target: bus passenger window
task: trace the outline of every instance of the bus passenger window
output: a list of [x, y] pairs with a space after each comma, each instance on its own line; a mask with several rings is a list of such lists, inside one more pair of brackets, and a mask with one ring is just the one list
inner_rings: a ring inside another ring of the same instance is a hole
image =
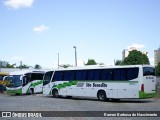
[[75, 79], [77, 80], [81, 80], [81, 71], [77, 70], [75, 72]]
[[88, 75], [88, 80], [94, 80], [94, 70], [89, 70], [86, 72], [88, 72], [87, 77]]
[[86, 70], [76, 70], [75, 75], [76, 80], [86, 80], [87, 79], [87, 75], [86, 72], [87, 74]]
[[94, 70], [94, 80], [101, 80], [100, 74], [100, 70]]
[[55, 71], [52, 81], [63, 81], [64, 80], [63, 71]]
[[121, 73], [120, 69], [114, 69], [114, 80], [120, 80], [121, 78]]
[[70, 81], [74, 80], [74, 71], [64, 71], [64, 80], [69, 80]]

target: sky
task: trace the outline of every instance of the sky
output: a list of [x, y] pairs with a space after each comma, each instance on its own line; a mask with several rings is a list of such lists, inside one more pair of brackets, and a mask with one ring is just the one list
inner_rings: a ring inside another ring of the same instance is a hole
[[83, 66], [83, 63], [90, 59], [94, 59], [98, 63], [103, 63], [107, 65], [113, 65], [115, 60], [122, 60], [122, 51], [130, 47], [135, 47], [142, 51], [147, 51], [149, 60], [152, 65], [154, 64], [154, 50], [160, 48], [160, 0], [0, 0], [0, 50], [0, 60], [9, 62], [11, 64], [15, 63], [18, 67], [21, 61], [25, 64], [31, 66], [38, 64], [45, 68], [56, 68], [58, 63], [58, 52], [59, 56], [60, 64], [66, 64], [75, 65], [75, 50], [72, 46], [76, 46], [77, 54], [77, 60], [78, 66]]

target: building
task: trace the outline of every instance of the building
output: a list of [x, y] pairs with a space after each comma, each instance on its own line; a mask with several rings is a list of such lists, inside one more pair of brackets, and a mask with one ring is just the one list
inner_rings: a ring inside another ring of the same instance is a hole
[[124, 49], [122, 53], [122, 60], [123, 60], [129, 55], [130, 51], [135, 50], [142, 52], [142, 54], [144, 54], [148, 56], [148, 52], [143, 52], [134, 47], [132, 47], [128, 49]]
[[154, 65], [157, 66], [160, 61], [160, 47], [158, 50], [154, 50]]

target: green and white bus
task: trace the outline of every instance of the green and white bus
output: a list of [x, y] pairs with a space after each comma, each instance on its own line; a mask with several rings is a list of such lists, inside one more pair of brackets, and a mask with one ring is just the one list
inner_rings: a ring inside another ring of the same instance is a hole
[[115, 100], [119, 100], [125, 98], [147, 98], [154, 97], [156, 94], [156, 83], [155, 70], [153, 66], [147, 65], [132, 65], [128, 66], [92, 66], [81, 68], [73, 68], [61, 69], [57, 69], [53, 71], [49, 71], [45, 73], [43, 87], [43, 94], [49, 95], [53, 95], [53, 97], [65, 96], [68, 97], [76, 96], [89, 97], [96, 97], [100, 100], [104, 101], [110, 99]]
[[45, 71], [35, 71], [32, 70], [28, 71], [21, 71], [11, 72], [5, 79], [9, 80], [11, 84], [6, 87], [7, 91], [6, 89], [7, 94], [13, 94], [11, 95], [15, 94], [18, 95], [18, 94], [20, 95], [25, 94], [42, 93], [43, 82], [43, 78], [45, 73]]

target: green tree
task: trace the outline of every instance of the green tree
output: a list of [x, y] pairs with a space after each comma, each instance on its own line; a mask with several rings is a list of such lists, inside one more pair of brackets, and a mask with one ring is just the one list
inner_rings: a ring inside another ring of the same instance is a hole
[[37, 69], [41, 69], [41, 66], [37, 64], [36, 64], [34, 68]]
[[99, 65], [104, 65], [104, 63], [100, 62], [101, 63], [96, 63]]
[[115, 65], [121, 65], [122, 61], [123, 60], [116, 60], [115, 63]]
[[61, 64], [63, 65], [58, 65], [63, 68], [74, 67], [72, 65], [68, 64]]
[[19, 68], [28, 68], [30, 67], [24, 64], [21, 66], [16, 67]]
[[15, 68], [15, 65], [17, 64], [10, 64], [8, 61], [7, 64], [6, 68]]
[[159, 61], [158, 66], [155, 67], [156, 76], [160, 76], [160, 63]]
[[96, 61], [93, 59], [88, 59], [88, 62], [86, 64], [84, 63], [86, 65], [97, 65]]
[[132, 52], [131, 50], [128, 56], [129, 57], [126, 57], [122, 63], [122, 65], [135, 65], [146, 64], [150, 64], [149, 61], [148, 57], [146, 56], [148, 55], [142, 54], [142, 52], [136, 50], [132, 50]]

